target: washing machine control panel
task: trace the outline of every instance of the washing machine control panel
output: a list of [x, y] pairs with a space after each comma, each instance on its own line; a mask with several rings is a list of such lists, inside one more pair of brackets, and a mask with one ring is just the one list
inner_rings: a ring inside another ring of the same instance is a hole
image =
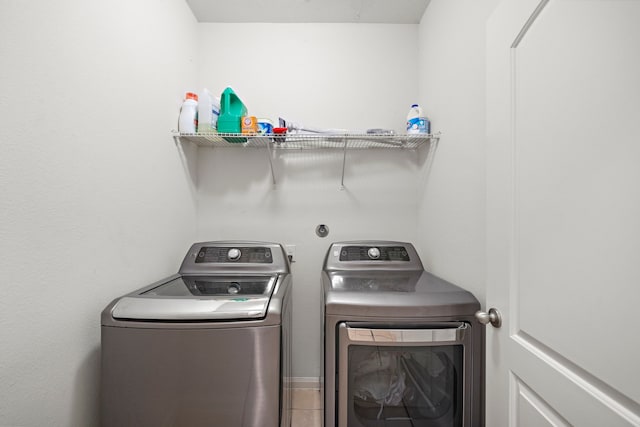
[[341, 249], [339, 259], [341, 262], [346, 261], [402, 261], [409, 262], [410, 260], [409, 254], [407, 250], [404, 246], [343, 246]]
[[273, 259], [271, 249], [267, 247], [225, 247], [219, 246], [213, 247], [209, 246], [205, 246], [200, 248], [196, 256], [195, 264], [210, 263], [242, 263], [265, 264], [269, 264], [273, 263]]

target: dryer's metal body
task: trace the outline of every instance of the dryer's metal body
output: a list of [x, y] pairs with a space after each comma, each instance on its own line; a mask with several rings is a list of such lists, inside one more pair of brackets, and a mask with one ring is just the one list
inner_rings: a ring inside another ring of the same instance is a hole
[[335, 243], [329, 248], [322, 276], [323, 287], [324, 383], [324, 427], [420, 426], [425, 427], [475, 427], [484, 425], [483, 397], [484, 375], [484, 328], [474, 319], [474, 314], [480, 307], [478, 301], [468, 292], [425, 271], [413, 246], [409, 243], [364, 241]]

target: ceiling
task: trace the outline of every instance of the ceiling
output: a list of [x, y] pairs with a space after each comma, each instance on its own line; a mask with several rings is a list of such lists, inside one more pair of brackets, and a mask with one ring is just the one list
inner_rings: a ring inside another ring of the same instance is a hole
[[405, 24], [418, 24], [430, 0], [186, 0], [198, 22], [236, 23], [247, 22], [293, 23], [382, 23]]

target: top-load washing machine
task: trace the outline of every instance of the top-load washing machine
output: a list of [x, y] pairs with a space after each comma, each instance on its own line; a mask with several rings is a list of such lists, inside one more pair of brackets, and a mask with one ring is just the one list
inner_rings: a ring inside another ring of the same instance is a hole
[[473, 316], [481, 306], [472, 294], [425, 271], [416, 250], [410, 243], [382, 241], [360, 241], [333, 243], [326, 256], [322, 279], [323, 284], [324, 382], [324, 427], [475, 427], [484, 425], [483, 393], [484, 381], [484, 328]]
[[115, 300], [102, 313], [101, 427], [290, 427], [291, 397], [288, 381], [291, 367], [291, 278], [288, 258], [280, 244], [253, 242], [206, 242], [194, 244], [187, 253], [178, 273]]

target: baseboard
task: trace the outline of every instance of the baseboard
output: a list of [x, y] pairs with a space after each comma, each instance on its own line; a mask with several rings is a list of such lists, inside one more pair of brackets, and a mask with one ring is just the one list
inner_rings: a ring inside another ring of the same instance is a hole
[[289, 379], [292, 388], [295, 389], [311, 388], [312, 389], [320, 389], [320, 377], [292, 377]]

